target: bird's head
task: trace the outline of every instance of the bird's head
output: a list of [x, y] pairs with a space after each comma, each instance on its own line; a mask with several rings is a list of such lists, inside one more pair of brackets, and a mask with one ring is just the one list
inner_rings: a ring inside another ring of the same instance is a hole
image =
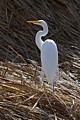
[[32, 21], [28, 21], [26, 22], [30, 23], [42, 26], [43, 30], [39, 30], [41, 31], [37, 32], [43, 36], [45, 36], [48, 32], [48, 28], [47, 23], [43, 20], [30, 20]]
[[28, 21], [26, 22], [30, 23], [43, 26], [47, 24], [46, 23], [44, 20], [30, 20], [32, 21]]

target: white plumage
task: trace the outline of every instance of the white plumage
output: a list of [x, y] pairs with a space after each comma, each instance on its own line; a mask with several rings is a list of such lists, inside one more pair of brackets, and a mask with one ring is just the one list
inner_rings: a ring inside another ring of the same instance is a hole
[[48, 32], [48, 27], [45, 21], [41, 20], [37, 20], [39, 21], [26, 21], [29, 23], [38, 24], [36, 25], [41, 25], [43, 28], [43, 30], [41, 30], [38, 32], [37, 33], [35, 39], [36, 39], [36, 43], [41, 52], [41, 59], [42, 69], [45, 74], [47, 78], [48, 84], [49, 82], [52, 86], [53, 84], [55, 75], [57, 70], [58, 62], [58, 51], [56, 43], [52, 40], [51, 39], [47, 39], [47, 40], [43, 42], [41, 38], [41, 37], [46, 35]]
[[54, 77], [56, 73], [58, 62], [58, 54], [56, 45], [54, 41], [50, 40], [46, 40], [43, 44], [41, 50], [41, 57], [42, 67], [46, 76], [49, 83], [52, 84], [53, 84]]

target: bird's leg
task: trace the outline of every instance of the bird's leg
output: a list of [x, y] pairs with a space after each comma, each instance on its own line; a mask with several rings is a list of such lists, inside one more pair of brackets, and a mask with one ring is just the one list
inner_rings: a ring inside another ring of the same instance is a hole
[[55, 90], [54, 87], [54, 82], [53, 84], [53, 95]]
[[53, 93], [54, 93], [56, 88], [57, 82], [56, 82], [59, 78], [59, 68], [57, 68], [56, 73], [54, 77], [53, 84]]
[[55, 91], [55, 89], [56, 81], [54, 81], [53, 84], [53, 95]]
[[43, 85], [44, 73], [43, 67], [42, 69], [41, 67], [40, 79], [41, 84]]

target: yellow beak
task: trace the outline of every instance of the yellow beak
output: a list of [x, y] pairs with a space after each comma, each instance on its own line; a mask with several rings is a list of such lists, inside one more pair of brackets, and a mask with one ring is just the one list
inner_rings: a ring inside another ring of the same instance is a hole
[[31, 21], [27, 21], [27, 23], [31, 23], [35, 24], [39, 22], [38, 21], [32, 20]]

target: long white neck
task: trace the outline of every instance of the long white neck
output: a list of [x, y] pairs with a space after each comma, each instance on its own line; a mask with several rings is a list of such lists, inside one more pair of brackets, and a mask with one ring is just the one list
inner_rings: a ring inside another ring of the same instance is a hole
[[48, 27], [45, 21], [44, 24], [40, 25], [43, 27], [43, 30], [41, 30], [38, 32], [37, 33], [35, 38], [36, 42], [36, 44], [40, 50], [41, 50], [41, 49], [43, 42], [41, 38], [41, 37], [46, 35], [48, 32]]

